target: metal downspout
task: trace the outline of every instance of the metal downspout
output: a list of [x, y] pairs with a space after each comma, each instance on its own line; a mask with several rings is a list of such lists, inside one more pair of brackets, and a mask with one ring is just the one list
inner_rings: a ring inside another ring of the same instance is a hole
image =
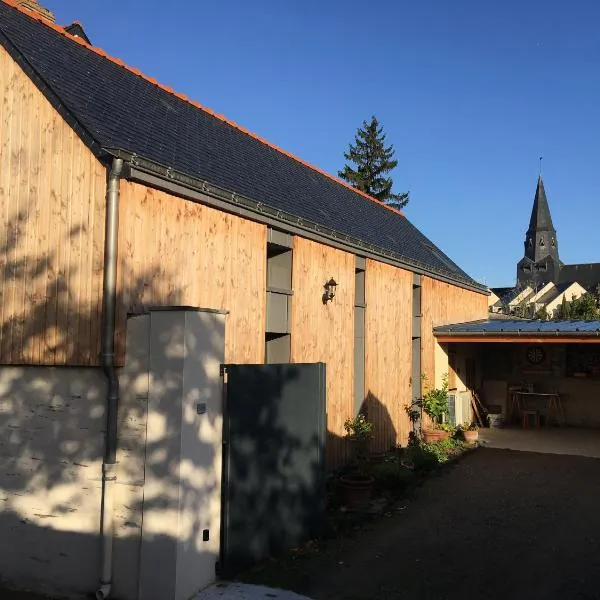
[[105, 600], [110, 594], [112, 585], [113, 521], [114, 491], [116, 480], [117, 414], [119, 395], [119, 384], [115, 364], [115, 341], [116, 278], [117, 272], [120, 178], [123, 168], [123, 159], [114, 158], [108, 177], [106, 209], [102, 320], [102, 347], [101, 352], [102, 364], [107, 381], [105, 449], [102, 468], [102, 499], [100, 536], [101, 542], [100, 586], [95, 595], [98, 600]]

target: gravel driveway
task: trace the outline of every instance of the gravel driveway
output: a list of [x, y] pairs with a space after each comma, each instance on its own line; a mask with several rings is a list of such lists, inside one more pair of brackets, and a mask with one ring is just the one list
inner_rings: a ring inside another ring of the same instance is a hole
[[356, 535], [306, 559], [299, 564], [290, 587], [317, 600], [418, 599], [505, 600], [600, 599], [600, 459], [489, 449], [479, 449], [423, 485], [402, 508]]

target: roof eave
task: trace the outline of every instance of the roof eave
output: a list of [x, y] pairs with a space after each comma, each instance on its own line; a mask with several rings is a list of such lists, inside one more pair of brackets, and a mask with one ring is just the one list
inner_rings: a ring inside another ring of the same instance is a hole
[[184, 196], [197, 201], [205, 201], [208, 197], [217, 201], [218, 207], [267, 224], [274, 223], [282, 229], [305, 234], [335, 246], [343, 246], [364, 256], [368, 256], [411, 271], [421, 274], [485, 295], [489, 295], [488, 287], [450, 276], [447, 272], [433, 269], [427, 265], [329, 228], [247, 197], [230, 190], [226, 190], [207, 181], [193, 177], [147, 159], [129, 151], [117, 148], [102, 148], [105, 153], [124, 160], [128, 167], [124, 178], [154, 187], [160, 187], [176, 195]]
[[485, 335], [458, 333], [451, 334], [434, 332], [434, 336], [438, 343], [525, 343], [533, 344], [546, 343], [562, 343], [566, 344], [583, 343], [593, 343], [600, 344], [600, 335], [572, 335], [562, 334], [553, 336], [551, 335], [537, 335], [533, 333], [524, 333], [520, 335], [503, 335], [490, 333]]

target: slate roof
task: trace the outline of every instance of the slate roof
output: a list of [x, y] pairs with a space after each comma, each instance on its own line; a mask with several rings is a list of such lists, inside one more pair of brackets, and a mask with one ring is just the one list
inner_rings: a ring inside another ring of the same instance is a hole
[[541, 174], [538, 178], [535, 197], [529, 224], [528, 232], [532, 233], [536, 231], [555, 231], [552, 221], [548, 203]]
[[514, 289], [514, 287], [495, 287], [489, 289], [501, 300], [503, 300], [507, 294], [512, 293]]
[[589, 291], [594, 291], [596, 287], [600, 284], [600, 263], [587, 263], [583, 264], [577, 264], [563, 265], [559, 273], [559, 278], [561, 282], [577, 282]]
[[573, 320], [567, 321], [515, 320], [483, 320], [442, 326], [434, 327], [434, 335], [495, 335], [504, 335], [509, 336], [524, 335], [547, 336], [554, 337], [558, 335], [571, 335], [600, 337], [600, 320], [580, 321]]
[[393, 254], [392, 258], [427, 272], [485, 292], [486, 288], [473, 280], [402, 215], [363, 195], [319, 170], [308, 165], [221, 117], [162, 86], [64, 31], [16, 9], [7, 1], [0, 1], [0, 42], [26, 71], [96, 153], [123, 151], [245, 197], [369, 244]]
[[[555, 284], [551, 289], [539, 298], [538, 297], [537, 303], [545, 305], [556, 299], [559, 295], [563, 294], [574, 282], [564, 282]], [[567, 300], [571, 300], [568, 297]]]

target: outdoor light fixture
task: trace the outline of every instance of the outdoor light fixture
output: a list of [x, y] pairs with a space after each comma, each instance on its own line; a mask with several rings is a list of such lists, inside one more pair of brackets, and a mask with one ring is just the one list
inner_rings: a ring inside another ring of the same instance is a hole
[[331, 277], [330, 280], [325, 283], [324, 287], [325, 291], [322, 298], [325, 305], [329, 300], [330, 302], [334, 298], [337, 285], [336, 281]]

